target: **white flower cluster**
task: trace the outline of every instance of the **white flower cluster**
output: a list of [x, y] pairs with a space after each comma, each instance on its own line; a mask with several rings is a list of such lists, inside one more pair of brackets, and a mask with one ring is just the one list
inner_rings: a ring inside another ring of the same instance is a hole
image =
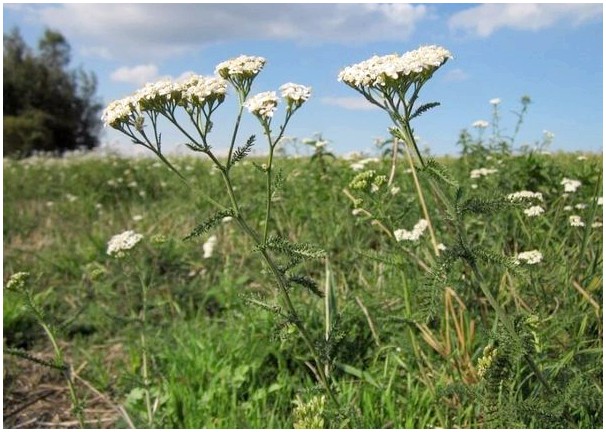
[[135, 114], [139, 114], [143, 111], [157, 109], [170, 100], [185, 105], [199, 106], [217, 101], [223, 102], [227, 89], [227, 81], [217, 77], [194, 75], [181, 82], [177, 82], [167, 79], [161, 80], [155, 83], [148, 83], [133, 95], [111, 102], [104, 111], [102, 116], [105, 126], [115, 127], [128, 120]]
[[561, 182], [560, 184], [564, 186], [564, 191], [567, 192], [574, 192], [583, 184], [579, 181], [566, 178], [564, 178]]
[[232, 78], [253, 78], [259, 73], [266, 63], [266, 59], [262, 57], [241, 55], [237, 57], [223, 62], [222, 62], [216, 66], [215, 71], [218, 75], [225, 79]]
[[428, 224], [427, 220], [422, 219], [414, 226], [412, 231], [408, 231], [404, 229], [399, 229], [394, 231], [394, 235], [395, 239], [399, 242], [404, 240], [409, 241], [414, 241], [418, 240], [427, 228]]
[[584, 227], [585, 225], [580, 216], [576, 215], [571, 215], [569, 218], [569, 222], [570, 226], [577, 227]]
[[280, 87], [281, 95], [287, 102], [289, 106], [294, 104], [297, 107], [303, 103], [308, 100], [311, 95], [311, 88], [306, 86], [289, 82], [285, 84]]
[[499, 171], [496, 169], [478, 168], [480, 169], [475, 169], [470, 172], [470, 178], [478, 178], [483, 176], [487, 176], [495, 173]]
[[113, 236], [108, 243], [107, 251], [107, 255], [120, 257], [124, 255], [126, 251], [132, 249], [143, 237], [144, 235], [138, 234], [131, 230], [129, 230], [120, 234]]
[[432, 72], [444, 64], [448, 59], [452, 58], [451, 53], [443, 47], [433, 45], [429, 46], [422, 46], [415, 50], [407, 52], [401, 56], [396, 54], [381, 56], [375, 56], [362, 62], [347, 67], [340, 72], [337, 79], [353, 87], [364, 87], [369, 86], [374, 87], [381, 86], [385, 86], [389, 80], [395, 81], [404, 78], [410, 78], [415, 79], [419, 75], [425, 72]]
[[488, 127], [489, 125], [489, 123], [487, 121], [483, 120], [476, 120], [472, 125], [472, 127], [480, 129], [484, 129]]
[[276, 109], [278, 103], [278, 99], [274, 91], [270, 91], [266, 92], [263, 92], [249, 98], [243, 105], [253, 114], [261, 118], [261, 119], [265, 119], [273, 117], [273, 114]]
[[545, 210], [540, 206], [531, 206], [523, 211], [527, 216], [531, 217], [535, 217], [539, 216], [545, 212]]
[[500, 104], [501, 103], [501, 99], [499, 98], [494, 98], [489, 101], [490, 104], [495, 106]]
[[365, 168], [365, 167], [368, 163], [375, 162], [379, 162], [379, 158], [365, 158], [352, 163], [350, 166], [354, 171], [359, 171]]
[[510, 201], [515, 202], [526, 200], [531, 200], [535, 199], [539, 201], [543, 201], [543, 198], [542, 193], [538, 192], [524, 191], [520, 191], [508, 195], [507, 197]]
[[522, 252], [517, 255], [516, 262], [519, 266], [520, 262], [520, 261], [524, 261], [528, 264], [536, 264], [542, 261], [543, 257], [542, 253], [537, 250], [531, 250], [533, 251]]

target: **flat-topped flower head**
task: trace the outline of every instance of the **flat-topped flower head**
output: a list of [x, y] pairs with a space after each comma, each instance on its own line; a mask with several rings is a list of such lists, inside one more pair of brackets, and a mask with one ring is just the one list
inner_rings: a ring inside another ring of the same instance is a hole
[[209, 76], [193, 75], [179, 85], [179, 89], [182, 102], [198, 106], [206, 104], [211, 104], [216, 101], [220, 103], [224, 100], [227, 90], [227, 81], [221, 78], [213, 76]]
[[273, 91], [269, 91], [267, 92], [263, 92], [253, 96], [244, 102], [244, 106], [253, 114], [263, 120], [267, 120], [274, 116], [272, 115], [276, 109], [278, 102], [277, 94]]
[[215, 71], [218, 75], [225, 79], [252, 78], [256, 77], [264, 66], [266, 62], [265, 58], [261, 57], [241, 55], [237, 57], [223, 62], [222, 62], [216, 66]]
[[472, 125], [472, 127], [479, 129], [486, 129], [489, 125], [489, 123], [487, 121], [483, 120], [476, 120]]
[[522, 252], [517, 255], [515, 262], [519, 265], [521, 261], [525, 261], [526, 263], [531, 265], [533, 264], [537, 264], [541, 262], [543, 258], [543, 256], [541, 252], [537, 250], [531, 250], [533, 251]]
[[142, 111], [153, 110], [163, 105], [167, 101], [178, 97], [180, 93], [180, 85], [169, 79], [164, 79], [154, 83], [148, 83], [141, 89], [137, 91], [133, 97], [138, 105], [138, 108]]
[[122, 123], [127, 122], [130, 117], [137, 111], [135, 99], [131, 96], [125, 98], [113, 101], [107, 106], [102, 115], [102, 119], [105, 127], [109, 126], [115, 128], [119, 127]]
[[306, 101], [308, 100], [311, 95], [311, 87], [306, 86], [289, 82], [285, 84], [280, 87], [281, 95], [286, 101], [287, 105], [289, 109], [298, 108]]
[[421, 47], [415, 50], [407, 52], [401, 56], [394, 54], [382, 56], [374, 56], [367, 60], [347, 67], [339, 73], [338, 79], [348, 85], [355, 88], [366, 87], [383, 87], [397, 81], [405, 80], [410, 81], [423, 77], [427, 77], [452, 57], [451, 53], [443, 47], [431, 45]]
[[125, 255], [128, 251], [135, 247], [138, 242], [143, 238], [144, 235], [138, 234], [131, 230], [129, 230], [120, 234], [113, 236], [108, 243], [107, 254], [111, 256], [121, 257]]

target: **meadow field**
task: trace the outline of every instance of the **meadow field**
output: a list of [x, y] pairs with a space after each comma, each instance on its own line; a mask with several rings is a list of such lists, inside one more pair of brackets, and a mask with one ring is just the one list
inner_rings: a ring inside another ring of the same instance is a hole
[[[331, 158], [320, 145], [317, 157], [274, 157], [274, 173], [278, 179], [270, 197], [272, 212], [268, 218], [264, 157], [243, 158], [230, 173], [240, 210], [253, 230], [266, 233], [264, 247], [258, 247], [229, 213], [215, 213], [207, 198], [229, 207], [224, 180], [207, 158], [167, 156], [183, 180], [156, 158], [87, 155], [4, 160], [4, 300], [4, 427], [77, 427], [122, 428], [602, 428], [603, 422], [602, 286], [603, 282], [602, 155], [546, 152], [528, 148], [513, 153], [469, 142], [458, 157], [437, 159], [457, 183], [457, 223], [464, 225], [465, 241], [424, 170], [412, 171], [405, 156], [399, 158], [392, 175], [392, 157]], [[109, 239], [128, 230], [143, 236], [123, 258], [108, 255]], [[287, 311], [272, 269], [261, 257], [268, 252], [288, 279], [287, 291], [298, 316]], [[523, 190], [539, 194], [534, 206], [506, 206], [507, 196]], [[418, 180], [431, 228], [412, 228], [425, 218], [414, 179]]]

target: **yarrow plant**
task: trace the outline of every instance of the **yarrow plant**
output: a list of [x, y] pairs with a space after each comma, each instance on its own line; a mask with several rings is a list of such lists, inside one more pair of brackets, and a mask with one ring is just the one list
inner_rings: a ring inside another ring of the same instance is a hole
[[[149, 149], [169, 168], [185, 180], [185, 176], [170, 163], [162, 152], [159, 119], [168, 120], [187, 140], [187, 146], [193, 151], [206, 154], [222, 177], [229, 203], [221, 203], [210, 197], [205, 198], [216, 207], [216, 213], [193, 229], [187, 239], [201, 236], [225, 220], [234, 220], [252, 241], [274, 279], [280, 304], [276, 305], [261, 305], [265, 309], [273, 312], [288, 325], [296, 329], [306, 345], [313, 360], [314, 370], [331, 401], [339, 406], [328, 378], [329, 368], [320, 357], [318, 349], [293, 303], [290, 291], [295, 284], [309, 288], [314, 293], [321, 294], [315, 284], [308, 278], [293, 273], [295, 266], [303, 260], [323, 257], [323, 251], [306, 244], [293, 243], [281, 237], [269, 233], [274, 194], [281, 183], [281, 177], [275, 175], [273, 163], [276, 147], [284, 136], [285, 129], [291, 118], [311, 96], [311, 87], [289, 82], [278, 88], [285, 107], [285, 114], [275, 134], [273, 129], [280, 99], [275, 91], [267, 91], [251, 95], [252, 84], [267, 62], [263, 57], [242, 55], [218, 64], [215, 69], [215, 76], [203, 76], [195, 75], [179, 82], [164, 80], [148, 85], [133, 95], [111, 103], [102, 114], [105, 124], [122, 132], [135, 143]], [[231, 172], [234, 166], [249, 154], [255, 142], [255, 136], [250, 136], [243, 146], [236, 147], [241, 119], [246, 108], [257, 119], [267, 140], [268, 147], [267, 162], [257, 167], [266, 175], [265, 218], [258, 232], [247, 218], [235, 193]], [[223, 160], [216, 155], [211, 144], [211, 134], [216, 111], [225, 101], [230, 86], [234, 89], [239, 104], [227, 157]], [[203, 246], [204, 258], [212, 256], [217, 237], [211, 236]], [[288, 265], [282, 265], [278, 260], [279, 255], [287, 255]], [[178, 113], [185, 114], [186, 126], [179, 120]], [[122, 250], [120, 240], [116, 240], [116, 245], [111, 250]], [[133, 242], [133, 238], [129, 236], [125, 243]], [[255, 300], [252, 304], [259, 306], [259, 302]]]

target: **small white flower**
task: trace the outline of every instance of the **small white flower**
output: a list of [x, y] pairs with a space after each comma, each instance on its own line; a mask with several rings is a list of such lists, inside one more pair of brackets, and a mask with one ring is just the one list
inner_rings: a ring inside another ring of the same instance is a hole
[[414, 226], [412, 232], [404, 229], [399, 229], [394, 231], [394, 235], [395, 239], [399, 242], [404, 240], [409, 241], [414, 241], [418, 240], [427, 228], [429, 223], [424, 219], [422, 219]]
[[267, 119], [272, 117], [278, 103], [278, 99], [275, 92], [271, 91], [260, 93], [250, 98], [245, 102], [244, 101], [244, 106], [253, 114], [263, 119]]
[[560, 184], [564, 185], [564, 191], [567, 192], [574, 192], [580, 187], [582, 183], [580, 182], [581, 181], [564, 178], [561, 182]]
[[437, 249], [443, 251], [447, 249], [447, 248], [443, 243], [440, 243], [437, 245]]
[[583, 155], [579, 156], [577, 158], [578, 161], [583, 161], [587, 160], [587, 157]]
[[543, 257], [542, 253], [537, 250], [531, 250], [533, 251], [522, 252], [517, 255], [517, 259], [519, 264], [519, 261], [526, 261], [526, 263], [531, 265], [534, 264], [540, 263], [542, 261]]
[[566, 211], [572, 211], [573, 209], [574, 208], [570, 205], [567, 205], [563, 207], [563, 210]]
[[203, 258], [208, 258], [212, 257], [215, 247], [217, 243], [217, 237], [213, 234], [203, 245], [203, 251], [204, 253]]
[[593, 228], [599, 228], [603, 226], [602, 222], [597, 221], [599, 222], [595, 222], [591, 225], [592, 227]]
[[241, 55], [223, 62], [222, 62], [216, 66], [215, 71], [220, 76], [225, 79], [232, 78], [251, 78], [257, 75], [265, 65], [266, 61], [263, 57]]
[[311, 95], [311, 88], [303, 85], [292, 83], [286, 83], [280, 87], [281, 95], [286, 101], [288, 106], [293, 106], [298, 107], [306, 101], [308, 100]]
[[488, 127], [489, 125], [489, 123], [487, 121], [483, 120], [476, 120], [472, 125], [472, 127], [479, 129], [484, 129]]
[[356, 208], [352, 210], [352, 214], [353, 216], [357, 216], [363, 212], [363, 209], [359, 208]]
[[599, 206], [603, 206], [603, 197], [598, 197], [597, 200], [597, 205]]
[[587, 208], [587, 204], [579, 203], [580, 204], [576, 204], [575, 207], [577, 209], [582, 210], [586, 208]]
[[494, 99], [490, 99], [489, 103], [492, 105], [496, 105], [495, 106], [500, 104], [501, 103], [501, 99], [499, 98], [492, 98]]
[[137, 222], [142, 220], [143, 218], [143, 216], [141, 215], [134, 215], [132, 218], [133, 221]]
[[107, 254], [111, 256], [115, 256], [119, 257], [124, 255], [126, 251], [132, 249], [143, 237], [144, 235], [138, 234], [131, 230], [129, 230], [120, 234], [113, 236], [108, 243]]
[[510, 201], [515, 202], [526, 200], [531, 200], [535, 199], [539, 201], [543, 201], [543, 197], [541, 193], [539, 192], [524, 191], [520, 191], [507, 195], [507, 197]]
[[399, 193], [400, 191], [400, 187], [396, 186], [392, 186], [390, 190], [391, 195], [395, 195]]
[[227, 216], [222, 219], [223, 224], [224, 223], [228, 223], [232, 221], [233, 219], [233, 217], [229, 216]]
[[571, 215], [569, 218], [569, 224], [572, 226], [577, 227], [581, 227], [585, 226], [585, 224], [582, 220], [580, 216], [576, 215]]
[[545, 210], [540, 206], [533, 206], [524, 210], [524, 212], [527, 216], [531, 217], [535, 217], [539, 216], [545, 212]]
[[495, 173], [499, 171], [496, 169], [478, 168], [480, 169], [475, 169], [470, 172], [470, 178], [478, 178], [483, 176], [487, 176]]

